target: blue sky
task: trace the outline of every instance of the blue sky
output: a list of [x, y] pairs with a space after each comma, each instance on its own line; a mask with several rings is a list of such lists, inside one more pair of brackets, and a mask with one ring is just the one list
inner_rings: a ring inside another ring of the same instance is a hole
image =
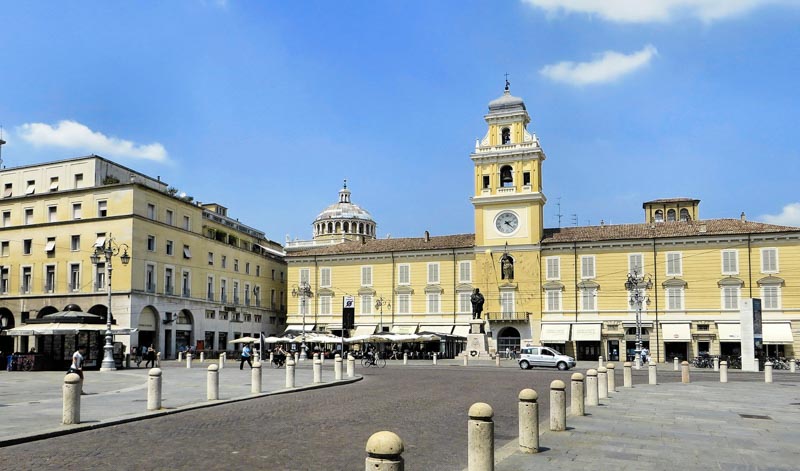
[[701, 199], [702, 218], [737, 217], [744, 210], [749, 219], [800, 225], [800, 198], [795, 181], [800, 172], [797, 130], [800, 119], [800, 6], [794, 0], [643, 0], [395, 1], [289, 2], [178, 0], [169, 2], [3, 2], [0, 35], [0, 123], [4, 128], [3, 164], [10, 167], [96, 153], [162, 179], [203, 202], [217, 202], [230, 208], [229, 214], [282, 242], [285, 236], [310, 238], [313, 217], [336, 199], [343, 179], [347, 177], [354, 201], [369, 210], [377, 220], [379, 236], [421, 236], [426, 229], [435, 235], [473, 232], [471, 152], [476, 138], [484, 136], [487, 103], [502, 93], [504, 73], [510, 73], [512, 94], [523, 97], [533, 120], [528, 129], [537, 134], [548, 157], [543, 168], [546, 227], [556, 227], [559, 198], [563, 225], [572, 225], [574, 213], [580, 224], [643, 222], [642, 201], [685, 196]]

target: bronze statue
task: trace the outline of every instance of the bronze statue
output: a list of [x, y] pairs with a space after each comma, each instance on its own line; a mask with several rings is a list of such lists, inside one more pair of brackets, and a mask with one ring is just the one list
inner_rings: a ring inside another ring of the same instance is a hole
[[472, 306], [472, 311], [473, 319], [480, 319], [483, 307], [485, 301], [483, 296], [480, 292], [478, 288], [475, 288], [472, 295], [470, 299]]

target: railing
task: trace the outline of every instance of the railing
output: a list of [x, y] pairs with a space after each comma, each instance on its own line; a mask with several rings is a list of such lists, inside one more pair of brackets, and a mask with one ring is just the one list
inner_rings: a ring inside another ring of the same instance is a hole
[[214, 301], [214, 294], [211, 292], [210, 291], [207, 295], [207, 300], [212, 301]]
[[184, 288], [182, 292], [182, 296], [187, 298], [190, 297], [190, 289], [186, 288]]
[[170, 285], [166, 285], [164, 289], [164, 294], [168, 295], [172, 295], [174, 291], [174, 286]]
[[54, 285], [52, 284], [45, 284], [44, 288], [45, 292], [49, 293], [53, 293], [54, 291]]
[[223, 293], [220, 298], [221, 303], [227, 303], [227, 295]]
[[151, 283], [146, 283], [146, 287], [145, 288], [147, 293], [155, 293], [155, 284]]
[[514, 312], [510, 313], [496, 312], [484, 312], [483, 315], [487, 320], [502, 321], [520, 321], [527, 320], [528, 312]]
[[238, 296], [234, 296], [233, 301], [234, 305], [239, 305], [240, 303], [240, 297]]

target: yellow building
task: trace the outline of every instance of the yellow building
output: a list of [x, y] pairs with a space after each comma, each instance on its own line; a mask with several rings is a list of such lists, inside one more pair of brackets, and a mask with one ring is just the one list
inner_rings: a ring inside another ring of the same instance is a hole
[[0, 315], [9, 325], [0, 340], [0, 349], [5, 352], [35, 349], [51, 358], [54, 367], [70, 358], [76, 344], [87, 343], [90, 367], [102, 353], [92, 335], [27, 335], [26, 330], [45, 329], [25, 322], [58, 312], [71, 304], [86, 312], [106, 317], [108, 302], [105, 260], [94, 266], [89, 259], [97, 247], [110, 243], [133, 258], [126, 266], [118, 256], [112, 258], [112, 316], [116, 328], [137, 329], [131, 334], [114, 337], [126, 347], [153, 344], [168, 359], [187, 346], [209, 350], [227, 350], [228, 341], [243, 335], [283, 331], [286, 285], [282, 246], [267, 239], [263, 233], [227, 216], [227, 209], [221, 205], [196, 203], [163, 182], [97, 156], [92, 156], [1, 170], [0, 227]]
[[[599, 355], [614, 360], [631, 359], [635, 348], [637, 307], [631, 286], [639, 286], [641, 298], [641, 340], [658, 362], [689, 358], [705, 352], [715, 355], [741, 355], [740, 309], [752, 298], [762, 299], [765, 342], [769, 355], [794, 356], [800, 345], [800, 298], [794, 294], [800, 283], [800, 228], [749, 222], [745, 218], [701, 220], [698, 200], [689, 198], [657, 199], [644, 203], [645, 223], [545, 229], [542, 165], [546, 158], [536, 135], [527, 130], [530, 118], [523, 100], [511, 95], [507, 82], [503, 96], [489, 103], [486, 132], [471, 154], [474, 171], [475, 234], [414, 238], [317, 241], [320, 226], [315, 225], [315, 241], [287, 245], [289, 289], [308, 282], [314, 294], [312, 298], [288, 298], [288, 325], [340, 332], [344, 296], [356, 298], [356, 334], [385, 330], [402, 333], [428, 331], [466, 336], [471, 315], [470, 292], [478, 287], [486, 299], [484, 309], [490, 350], [503, 350], [529, 343], [551, 345], [582, 360], [596, 360]], [[641, 280], [625, 287], [631, 273], [636, 273]]]

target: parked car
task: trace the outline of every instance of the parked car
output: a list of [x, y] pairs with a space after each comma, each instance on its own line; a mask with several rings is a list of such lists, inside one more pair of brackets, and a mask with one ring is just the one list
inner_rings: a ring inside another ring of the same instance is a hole
[[528, 347], [522, 348], [518, 363], [521, 369], [528, 369], [534, 366], [555, 367], [563, 371], [576, 366], [576, 362], [574, 358], [570, 357], [548, 347]]

